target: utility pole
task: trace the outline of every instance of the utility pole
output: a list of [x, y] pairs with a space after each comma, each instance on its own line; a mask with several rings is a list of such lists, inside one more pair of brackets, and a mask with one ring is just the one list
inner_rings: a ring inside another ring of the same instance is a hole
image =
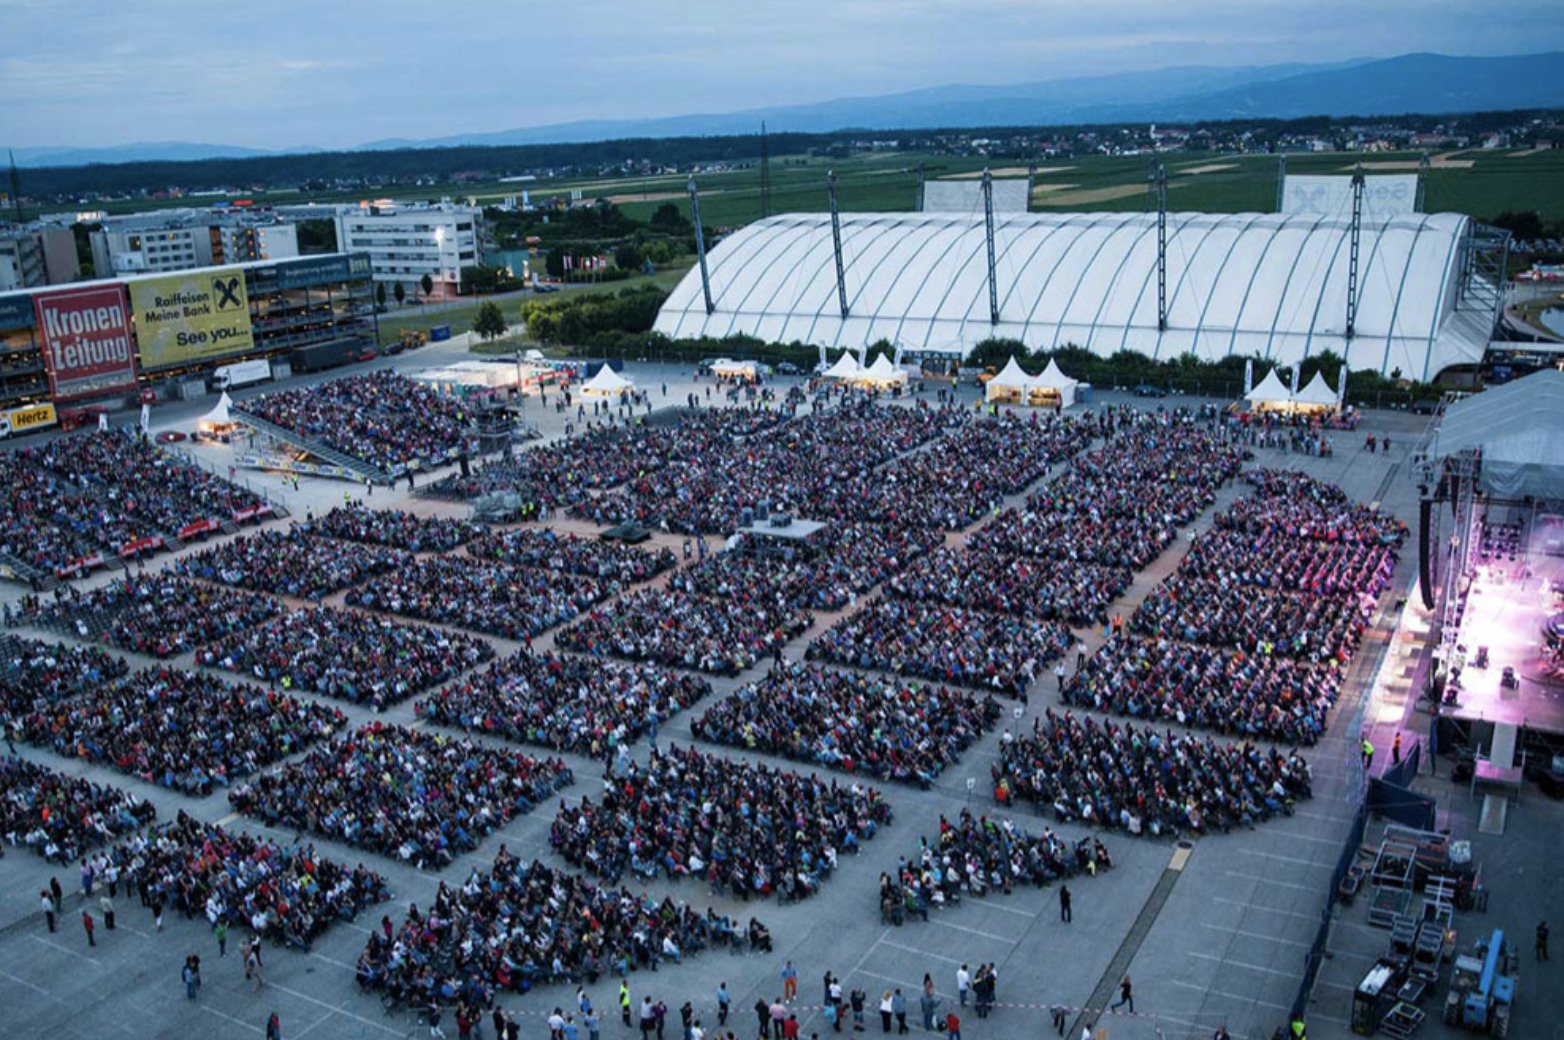
[[709, 278], [705, 244], [698, 203], [698, 190], [696, 178], [692, 175], [688, 181], [688, 190], [690, 198], [697, 253], [701, 275], [706, 313], [711, 316], [715, 309]]
[[1351, 215], [1348, 290], [1345, 330], [1345, 339], [1349, 345], [1355, 334], [1355, 322], [1358, 300], [1357, 289], [1363, 202], [1365, 182], [1361, 161], [1356, 167], [1352, 176], [1352, 211]]
[[836, 177], [833, 171], [828, 171], [827, 181], [834, 254], [836, 279], [840, 318], [844, 321], [849, 317], [849, 305], [845, 285], [845, 269], [841, 238], [838, 206], [836, 190]]
[[996, 260], [991, 171], [986, 167], [983, 172], [982, 183], [986, 236], [988, 285], [991, 325], [996, 327], [999, 323], [999, 308], [996, 275]]
[[762, 120], [761, 129], [761, 157], [760, 178], [762, 219], [769, 217], [771, 212], [771, 189], [769, 163], [769, 143], [766, 125]]

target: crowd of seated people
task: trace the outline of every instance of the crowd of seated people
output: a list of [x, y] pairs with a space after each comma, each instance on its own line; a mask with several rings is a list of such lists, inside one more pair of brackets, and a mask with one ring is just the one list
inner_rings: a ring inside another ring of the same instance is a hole
[[709, 709], [691, 727], [695, 737], [860, 774], [879, 780], [916, 784], [926, 788], [999, 718], [1001, 708], [991, 696], [929, 685], [905, 684], [877, 676], [823, 669], [800, 663], [786, 663]]
[[418, 716], [439, 724], [597, 758], [605, 758], [711, 691], [707, 681], [658, 666], [571, 657], [522, 649], [464, 680], [448, 685], [413, 706]]
[[424, 559], [346, 594], [347, 605], [470, 629], [512, 640], [522, 641], [578, 617], [583, 611], [611, 596], [613, 589], [601, 581], [491, 563], [461, 556], [441, 556]]
[[942, 532], [927, 527], [898, 527], [870, 522], [833, 522], [810, 538], [805, 547], [782, 546], [779, 552], [762, 554], [742, 544], [747, 536], [737, 536], [741, 544], [725, 546], [724, 551], [673, 575], [669, 587], [691, 593], [735, 599], [756, 599], [805, 610], [839, 610], [942, 543]]
[[265, 506], [265, 501], [254, 493], [163, 450], [136, 431], [119, 429], [82, 433], [58, 438], [17, 452], [19, 462], [47, 470], [90, 495], [100, 505], [100, 538], [108, 537], [107, 544], [116, 547], [153, 535], [175, 535], [190, 525], [207, 520], [230, 520]]
[[584, 501], [589, 490], [605, 490], [678, 461], [699, 458], [730, 445], [735, 439], [753, 436], [784, 422], [788, 415], [780, 410], [751, 407], [734, 408], [709, 408], [687, 411], [673, 426], [605, 425], [591, 427], [565, 439], [529, 448], [513, 459], [493, 461], [467, 475], [445, 477], [426, 492], [433, 497], [464, 500], [495, 492], [511, 492], [556, 509]]
[[1022, 697], [1047, 664], [1064, 653], [1074, 640], [1069, 630], [1058, 623], [888, 597], [876, 597], [862, 610], [843, 619], [811, 643], [806, 656], [864, 669], [881, 669], [905, 676], [918, 676], [939, 682], [973, 686]]
[[1259, 655], [1276, 655], [1346, 663], [1356, 650], [1367, 621], [1369, 605], [1359, 601], [1258, 589], [1227, 577], [1213, 578], [1192, 577], [1180, 572], [1158, 584], [1131, 616], [1128, 627], [1134, 632], [1187, 642], [1243, 649]]
[[1018, 886], [1044, 887], [1055, 881], [1111, 869], [1114, 863], [1102, 840], [1085, 836], [1071, 843], [1046, 826], [1041, 834], [1028, 833], [1008, 818], [995, 820], [963, 808], [954, 824], [941, 814], [938, 835], [932, 843], [927, 836], [919, 836], [919, 856], [913, 861], [901, 858], [894, 873], [882, 873], [880, 880], [881, 922], [898, 925], [916, 916], [927, 921], [929, 909], [957, 905], [965, 894], [981, 899], [991, 891], [1009, 894]]
[[[485, 1008], [501, 995], [524, 993], [537, 986], [570, 982], [582, 986], [656, 966], [665, 959], [680, 960], [710, 946], [736, 947], [747, 940], [738, 923], [710, 909], [703, 915], [666, 897], [661, 903], [623, 888], [606, 888], [536, 860], [528, 864], [501, 846], [489, 871], [473, 868], [460, 886], [441, 883], [427, 912], [413, 904], [399, 929], [373, 932], [357, 962], [359, 985], [384, 992], [389, 1006], [464, 1005], [475, 1010]], [[770, 950], [769, 930], [752, 918], [747, 930], [750, 949]]]
[[298, 828], [380, 853], [423, 869], [444, 869], [458, 855], [472, 850], [485, 837], [572, 782], [571, 770], [559, 759], [538, 760], [519, 752], [495, 750], [446, 735], [372, 723], [273, 771], [232, 788], [228, 799], [234, 808], [274, 826]]
[[131, 574], [94, 589], [40, 605], [29, 619], [40, 626], [70, 632], [84, 638], [96, 638], [122, 649], [164, 659], [184, 654], [223, 638], [230, 638], [275, 618], [283, 609], [275, 599], [206, 585], [169, 574]]
[[1063, 696], [1064, 703], [1101, 711], [1107, 710], [1137, 718], [1204, 728], [1240, 737], [1312, 745], [1323, 735], [1340, 686], [1341, 672], [1337, 663], [1310, 664], [1285, 656], [1221, 650], [1153, 638], [1138, 638], [1117, 633], [1066, 685]]
[[[571, 507], [574, 514], [597, 523], [637, 522], [691, 534], [731, 533], [761, 512], [762, 502], [810, 519], [862, 519], [857, 497], [876, 494], [883, 481], [875, 467], [971, 420], [968, 413], [927, 407], [880, 407], [866, 401], [854, 401], [797, 417], [765, 434], [714, 446], [710, 451], [675, 458], [666, 466], [640, 474], [609, 493]], [[896, 524], [898, 517], [889, 515], [879, 518]]]
[[1376, 597], [1388, 585], [1398, 557], [1395, 545], [1362, 541], [1335, 541], [1217, 528], [1200, 535], [1180, 565], [1180, 572], [1211, 579], [1227, 578], [1237, 583], [1264, 589], [1331, 597]]
[[1029, 801], [1064, 822], [1077, 821], [1094, 828], [1118, 828], [1134, 835], [1200, 834], [1253, 825], [1280, 814], [1291, 815], [1294, 802], [1312, 796], [1309, 768], [1295, 750], [1284, 756], [1274, 748], [1264, 752], [1253, 743], [1219, 744], [1210, 736], [1188, 736], [1142, 724], [1056, 712], [1049, 707], [1026, 736], [1001, 735], [1000, 760], [991, 769], [996, 800], [1003, 805]]
[[1001, 497], [1022, 491], [1055, 465], [1087, 447], [1094, 432], [1090, 424], [1032, 414], [1024, 419], [1008, 413], [998, 417], [985, 416], [957, 426], [929, 450], [900, 458], [874, 475], [872, 482], [832, 488], [823, 514], [957, 531], [991, 512]]
[[69, 864], [81, 859], [88, 850], [113, 841], [156, 818], [153, 804], [118, 788], [63, 774], [17, 757], [0, 757], [0, 837], [8, 844], [29, 848], [54, 864]]
[[875, 789], [716, 757], [676, 745], [665, 751], [653, 750], [647, 766], [634, 763], [610, 781], [599, 799], [584, 798], [574, 805], [561, 803], [551, 829], [550, 844], [567, 861], [615, 884], [628, 872], [643, 878], [703, 878], [719, 893], [729, 892], [743, 899], [776, 895], [787, 901], [812, 896], [833, 870], [841, 853], [854, 853], [892, 818], [889, 807]]
[[47, 643], [6, 633], [0, 636], [0, 726], [11, 720], [18, 722], [25, 714], [46, 709], [110, 684], [130, 673], [128, 662], [94, 647]]
[[768, 603], [697, 596], [675, 591], [647, 589], [625, 595], [615, 602], [587, 612], [581, 620], [556, 635], [559, 648], [596, 656], [611, 655], [633, 660], [643, 660], [721, 675], [737, 675], [765, 655], [780, 656], [782, 645], [812, 624], [810, 615]]
[[1237, 473], [1248, 453], [1228, 442], [1221, 428], [1184, 411], [1149, 413], [1109, 410], [1098, 420], [1108, 441], [1096, 450], [1075, 456], [1066, 472], [1028, 498], [1025, 509], [1007, 509], [972, 537], [971, 546], [980, 550], [1095, 563], [1132, 570], [1144, 568], [1172, 541], [1178, 528], [1190, 522], [1214, 501], [1217, 490]]
[[340, 378], [313, 385], [265, 394], [244, 401], [244, 412], [322, 443], [329, 448], [391, 475], [411, 466], [444, 464], [463, 447], [471, 417], [467, 405], [391, 370], [381, 370], [362, 375]]
[[1127, 589], [1134, 575], [1128, 569], [1064, 560], [1051, 560], [991, 552], [939, 549], [888, 580], [887, 591], [901, 598], [1065, 622], [1072, 625], [1106, 622], [1106, 605]]
[[125, 532], [110, 524], [104, 507], [85, 490], [69, 486], [62, 478], [24, 462], [17, 452], [0, 452], [0, 551], [46, 573], [66, 574], [81, 560], [102, 553], [114, 553], [131, 539], [123, 537]]
[[482, 537], [487, 530], [482, 524], [466, 519], [422, 516], [398, 509], [375, 509], [360, 503], [351, 503], [345, 506], [335, 507], [321, 517], [311, 517], [298, 527], [306, 534], [390, 547], [414, 553], [444, 552]]
[[1391, 514], [1351, 500], [1339, 487], [1297, 471], [1258, 469], [1245, 474], [1245, 480], [1255, 489], [1216, 518], [1216, 526], [1255, 533], [1338, 542], [1365, 543], [1400, 547], [1409, 533], [1406, 524]]
[[586, 538], [552, 529], [520, 528], [492, 534], [468, 546], [467, 553], [479, 559], [515, 566], [537, 568], [594, 578], [621, 586], [642, 582], [677, 566], [677, 557], [667, 548], [645, 550], [628, 545]]
[[197, 663], [246, 675], [266, 685], [309, 690], [383, 710], [388, 705], [431, 688], [493, 658], [494, 650], [488, 643], [462, 633], [452, 633], [429, 627], [402, 624], [369, 614], [325, 608], [313, 608], [292, 613], [258, 630], [232, 637], [198, 651]]
[[360, 863], [352, 868], [317, 854], [312, 844], [287, 844], [204, 823], [181, 811], [171, 826], [136, 835], [109, 852], [109, 866], [130, 890], [138, 892], [144, 903], [164, 905], [188, 919], [204, 919], [211, 925], [243, 926], [270, 941], [308, 952], [313, 941], [338, 921], [352, 922], [361, 911], [392, 898], [386, 879]]
[[225, 786], [333, 734], [347, 722], [341, 711], [247, 685], [232, 685], [209, 673], [150, 667], [123, 681], [103, 685], [67, 702], [32, 713], [25, 718], [26, 739], [68, 756], [108, 765], [139, 778], [195, 796], [206, 796], [217, 784]]
[[409, 551], [380, 545], [315, 537], [296, 527], [285, 534], [273, 529], [242, 536], [176, 560], [169, 566], [174, 573], [244, 589], [317, 601], [335, 592], [411, 564], [414, 558]]

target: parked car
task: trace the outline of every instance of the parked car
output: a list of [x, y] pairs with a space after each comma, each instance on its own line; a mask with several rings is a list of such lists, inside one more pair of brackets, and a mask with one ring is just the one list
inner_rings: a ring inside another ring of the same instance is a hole
[[1143, 383], [1135, 386], [1132, 392], [1136, 397], [1157, 398], [1165, 398], [1168, 394], [1167, 389], [1148, 383]]
[[774, 366], [775, 373], [779, 375], [796, 376], [803, 375], [804, 371], [801, 366], [788, 362], [783, 361]]

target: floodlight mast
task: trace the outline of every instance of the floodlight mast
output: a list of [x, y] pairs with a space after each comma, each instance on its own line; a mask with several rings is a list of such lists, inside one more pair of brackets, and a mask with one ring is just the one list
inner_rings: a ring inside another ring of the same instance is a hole
[[999, 325], [999, 307], [996, 276], [996, 260], [993, 207], [992, 176], [990, 170], [985, 167], [982, 178], [982, 188], [985, 220], [988, 286], [991, 326]]
[[845, 284], [845, 272], [836, 189], [836, 176], [833, 171], [828, 171], [827, 182], [835, 264], [836, 283], [839, 305], [840, 317], [844, 322], [849, 316], [849, 307]]
[[696, 180], [692, 174], [688, 181], [688, 186], [699, 266], [701, 275], [705, 309], [708, 316], [714, 313], [715, 309], [709, 278], [704, 237], [698, 203], [698, 188]]
[[1356, 166], [1352, 178], [1352, 200], [1346, 318], [1344, 336], [1349, 345], [1355, 334], [1355, 323], [1358, 301], [1357, 285], [1358, 280], [1363, 201], [1365, 188], [1365, 179], [1361, 163]]

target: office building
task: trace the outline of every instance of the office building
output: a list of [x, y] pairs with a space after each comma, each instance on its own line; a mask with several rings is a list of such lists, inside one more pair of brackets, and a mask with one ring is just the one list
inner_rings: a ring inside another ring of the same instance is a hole
[[399, 282], [410, 297], [422, 295], [422, 280], [426, 274], [433, 285], [429, 295], [436, 298], [456, 295], [461, 289], [462, 269], [482, 262], [480, 235], [482, 214], [479, 208], [450, 204], [405, 204], [383, 201], [336, 208], [334, 216], [338, 250], [369, 253], [374, 282], [386, 285], [389, 294]]

